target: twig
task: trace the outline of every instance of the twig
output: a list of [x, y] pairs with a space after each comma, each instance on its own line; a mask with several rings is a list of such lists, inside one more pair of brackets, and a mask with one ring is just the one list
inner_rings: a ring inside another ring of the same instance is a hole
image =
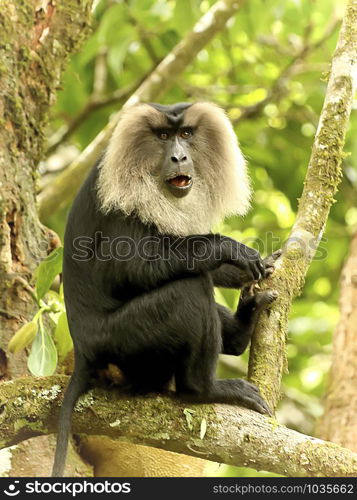
[[47, 156], [53, 153], [57, 149], [59, 145], [65, 142], [88, 118], [93, 112], [115, 103], [120, 104], [124, 103], [129, 97], [141, 84], [144, 79], [140, 79], [139, 81], [127, 86], [122, 89], [118, 89], [108, 96], [93, 94], [89, 99], [83, 108], [68, 125], [65, 125], [53, 134], [48, 141], [48, 147], [46, 152]]

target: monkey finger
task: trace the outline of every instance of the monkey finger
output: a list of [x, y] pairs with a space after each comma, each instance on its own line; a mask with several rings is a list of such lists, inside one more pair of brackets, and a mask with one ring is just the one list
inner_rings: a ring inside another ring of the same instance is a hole
[[255, 261], [250, 260], [249, 262], [249, 266], [252, 273], [255, 281], [258, 281], [262, 279], [264, 267], [259, 265], [261, 263], [257, 260], [253, 260]]
[[253, 264], [252, 262], [251, 266], [251, 270], [255, 281], [258, 281], [262, 279], [262, 275], [261, 272], [258, 267], [255, 263]]
[[275, 270], [275, 267], [274, 266], [270, 266], [265, 268], [266, 277], [268, 277], [272, 275]]
[[257, 266], [261, 274], [263, 279], [266, 277], [266, 267], [264, 261], [260, 260], [262, 261], [257, 261]]
[[270, 255], [265, 258], [264, 261], [265, 267], [272, 267], [275, 265], [275, 261], [282, 255], [282, 250], [277, 250], [277, 251]]
[[254, 297], [255, 293], [254, 291], [255, 281], [248, 286], [244, 287], [241, 292], [241, 298]]
[[280, 250], [276, 250], [271, 256], [275, 259], [273, 260], [276, 260], [281, 256], [283, 252], [282, 249], [278, 249]]

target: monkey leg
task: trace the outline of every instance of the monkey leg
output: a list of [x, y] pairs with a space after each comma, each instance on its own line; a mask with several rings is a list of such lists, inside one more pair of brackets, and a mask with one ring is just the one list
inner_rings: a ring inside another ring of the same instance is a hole
[[267, 290], [256, 292], [251, 292], [251, 289], [247, 287], [242, 290], [240, 299], [236, 313], [233, 315], [230, 310], [221, 305], [217, 304], [218, 311], [222, 327], [222, 353], [226, 354], [239, 355], [243, 353], [247, 347], [254, 331], [261, 312], [271, 304], [277, 298], [278, 294], [275, 290]]
[[181, 362], [180, 367], [175, 371], [176, 390], [177, 394], [180, 399], [188, 402], [237, 404], [254, 410], [263, 414], [271, 414], [271, 410], [261, 396], [257, 387], [249, 382], [241, 379], [215, 379], [216, 366], [221, 345], [220, 332], [220, 326], [218, 321], [215, 330], [210, 333], [197, 350], [191, 350]]
[[[271, 410], [260, 394], [258, 387], [248, 381], [241, 379], [214, 379], [214, 373], [217, 360], [204, 358], [200, 353], [201, 357], [196, 360], [197, 365], [193, 366], [189, 361], [181, 371], [176, 373], [176, 391], [178, 396], [181, 400], [193, 403], [213, 403], [234, 404], [243, 406], [263, 414], [272, 414]], [[208, 373], [207, 370], [208, 365], [210, 369]]]

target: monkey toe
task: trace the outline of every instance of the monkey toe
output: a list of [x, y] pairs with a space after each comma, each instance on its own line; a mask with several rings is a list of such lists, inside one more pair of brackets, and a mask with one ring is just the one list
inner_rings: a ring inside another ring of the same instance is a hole
[[269, 290], [271, 289], [262, 291], [256, 293], [255, 296], [256, 303], [258, 307], [262, 307], [267, 306], [272, 303], [278, 298], [279, 294], [276, 290]]
[[237, 383], [239, 382], [240, 389], [238, 397], [237, 403], [247, 408], [258, 412], [262, 414], [272, 415], [272, 411], [264, 399], [261, 397], [259, 389], [257, 386], [247, 381], [239, 379]]
[[248, 381], [244, 381], [246, 382], [246, 386], [250, 388], [253, 391], [259, 394], [260, 392], [259, 387], [254, 384]]
[[247, 397], [245, 400], [245, 406], [248, 408], [258, 412], [262, 414], [266, 414], [267, 415], [272, 416], [273, 414], [270, 408], [263, 398], [257, 395], [257, 396], [251, 398]]

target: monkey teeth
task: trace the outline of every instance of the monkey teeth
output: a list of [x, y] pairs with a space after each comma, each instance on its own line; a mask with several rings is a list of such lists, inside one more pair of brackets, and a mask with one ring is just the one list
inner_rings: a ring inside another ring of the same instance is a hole
[[168, 180], [167, 182], [176, 187], [182, 188], [183, 187], [188, 187], [191, 182], [191, 177], [183, 175], [179, 175], [175, 177]]

